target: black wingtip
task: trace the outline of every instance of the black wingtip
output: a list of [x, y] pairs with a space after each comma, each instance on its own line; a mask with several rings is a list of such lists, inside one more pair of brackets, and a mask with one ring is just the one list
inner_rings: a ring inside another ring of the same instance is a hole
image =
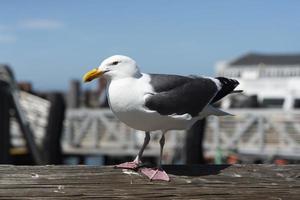
[[237, 80], [223, 77], [216, 77], [216, 79], [218, 79], [222, 85], [220, 90], [216, 95], [212, 101], [212, 103], [216, 102], [223, 98], [224, 97], [229, 94], [234, 93], [243, 92], [239, 90], [234, 90], [239, 84], [239, 82]]
[[230, 93], [241, 93], [245, 91], [242, 90], [235, 90]]

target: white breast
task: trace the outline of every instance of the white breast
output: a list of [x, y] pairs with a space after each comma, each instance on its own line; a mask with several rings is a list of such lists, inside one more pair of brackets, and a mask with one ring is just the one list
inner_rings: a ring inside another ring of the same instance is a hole
[[150, 88], [148, 82], [146, 79], [150, 77], [144, 76], [140, 78], [125, 78], [111, 81], [108, 87], [108, 99], [111, 109], [118, 119], [125, 123], [131, 127], [136, 129], [140, 129], [144, 121], [147, 114], [144, 107], [145, 95], [151, 91], [151, 86]]
[[124, 79], [112, 80], [108, 86], [108, 98], [111, 108], [115, 113], [128, 111], [138, 109], [143, 105], [144, 101], [144, 95], [150, 90], [145, 83], [145, 82], [135, 78], [122, 78]]

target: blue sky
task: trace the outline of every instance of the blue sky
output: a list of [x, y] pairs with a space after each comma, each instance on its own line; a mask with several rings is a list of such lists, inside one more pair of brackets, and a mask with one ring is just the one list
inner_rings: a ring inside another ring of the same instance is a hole
[[[254, 0], [207, 1], [195, 0], [180, 1], [170, 0], [143, 1], [135, 0], [112, 0], [108, 1], [94, 0], [65, 0], [37, 1], [0, 0], [0, 63], [9, 63], [13, 68], [18, 80], [30, 80], [36, 89], [47, 89], [66, 90], [70, 79], [80, 79], [86, 71], [99, 65], [102, 60], [111, 55], [120, 54], [128, 55], [137, 61], [142, 71], [147, 72], [180, 74], [184, 75], [195, 74], [214, 75], [214, 66], [217, 61], [231, 59], [248, 52], [279, 53], [300, 53], [299, 37], [300, 33], [300, 1], [284, 0], [280, 1]], [[84, 87], [93, 88], [95, 85], [91, 84]]]

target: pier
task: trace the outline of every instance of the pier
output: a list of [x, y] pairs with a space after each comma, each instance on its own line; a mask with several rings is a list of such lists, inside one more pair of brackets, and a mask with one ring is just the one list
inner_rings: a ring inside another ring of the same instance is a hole
[[150, 181], [141, 174], [130, 171], [123, 171], [120, 169], [115, 169], [111, 166], [100, 167], [96, 166], [24, 166], [2, 165], [0, 168], [0, 200], [16, 199], [57, 199], [61, 200], [74, 199], [149, 199], [159, 198], [160, 199], [270, 199], [299, 199], [300, 193], [300, 165], [286, 165], [282, 166], [274, 165], [165, 165], [164, 168], [170, 174], [171, 182]]

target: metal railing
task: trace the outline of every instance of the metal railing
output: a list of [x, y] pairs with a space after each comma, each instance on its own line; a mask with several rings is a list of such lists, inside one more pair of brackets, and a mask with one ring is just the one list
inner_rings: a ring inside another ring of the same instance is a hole
[[280, 156], [288, 158], [296, 158], [300, 159], [300, 110], [293, 110], [287, 111], [279, 109], [234, 109], [228, 111], [236, 116], [216, 117], [212, 116], [208, 118], [208, 122], [206, 132], [205, 148], [208, 153], [213, 154], [217, 151], [218, 147], [226, 154], [233, 152], [250, 155], [261, 156]]

